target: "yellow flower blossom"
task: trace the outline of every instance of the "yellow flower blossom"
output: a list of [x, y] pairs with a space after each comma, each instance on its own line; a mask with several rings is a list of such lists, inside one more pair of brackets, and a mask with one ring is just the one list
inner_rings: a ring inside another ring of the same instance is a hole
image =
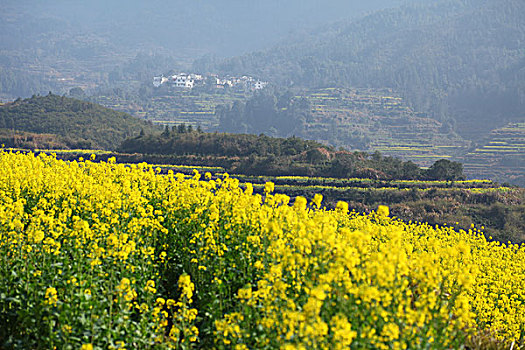
[[150, 293], [156, 293], [157, 289], [155, 287], [155, 282], [152, 280], [148, 280], [144, 289], [146, 291]]
[[56, 305], [58, 300], [58, 296], [57, 291], [54, 287], [49, 287], [46, 289], [45, 296], [45, 302], [49, 305]]
[[389, 214], [389, 210], [388, 206], [383, 205], [379, 205], [377, 209], [377, 214], [381, 216], [388, 216]]

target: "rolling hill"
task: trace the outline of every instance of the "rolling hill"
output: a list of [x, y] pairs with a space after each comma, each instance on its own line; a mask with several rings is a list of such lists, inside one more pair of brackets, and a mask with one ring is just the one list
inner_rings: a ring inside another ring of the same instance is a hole
[[62, 143], [74, 148], [89, 148], [114, 149], [126, 138], [137, 134], [142, 130], [150, 133], [156, 129], [150, 124], [124, 113], [115, 111], [95, 104], [75, 99], [50, 94], [46, 96], [36, 96], [26, 99], [19, 99], [14, 102], [0, 106], [0, 129], [6, 129], [37, 134], [54, 134]]

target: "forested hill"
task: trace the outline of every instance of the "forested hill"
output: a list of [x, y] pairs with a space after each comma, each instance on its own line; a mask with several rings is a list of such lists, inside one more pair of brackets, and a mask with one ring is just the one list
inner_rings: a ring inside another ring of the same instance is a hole
[[383, 156], [378, 152], [374, 153], [339, 151], [316, 142], [295, 137], [275, 138], [262, 135], [219, 133], [204, 133], [181, 125], [173, 130], [166, 128], [162, 134], [147, 135], [143, 134], [124, 141], [117, 151], [124, 153], [134, 153], [137, 159], [145, 160], [151, 163], [183, 164], [222, 167], [231, 173], [251, 175], [299, 175], [346, 178], [366, 178], [380, 180], [402, 179], [413, 180], [421, 179], [450, 181], [464, 179], [462, 164], [443, 159], [437, 161], [428, 169], [424, 170], [411, 161], [404, 162], [397, 158]]
[[[525, 52], [523, 48], [525, 41], [525, 1], [518, 0], [441, 0], [377, 12], [359, 20], [339, 23], [323, 30], [266, 51], [258, 52], [216, 63], [216, 67], [223, 72], [252, 74], [285, 86], [294, 85], [314, 87], [326, 86], [389, 87], [402, 94], [416, 111], [428, 113], [440, 120], [449, 120], [459, 133], [469, 138], [475, 139], [508, 122], [523, 120], [525, 107]], [[200, 64], [211, 62], [196, 62], [196, 67]]]
[[56, 95], [50, 94], [46, 96], [36, 96], [26, 99], [19, 99], [14, 102], [0, 106], [0, 129], [8, 129], [13, 131], [20, 131], [38, 134], [53, 134], [65, 144], [75, 148], [82, 148], [113, 149], [117, 146], [126, 138], [138, 134], [143, 130], [147, 132], [152, 132], [156, 129], [150, 124], [124, 113], [115, 111], [96, 104]]

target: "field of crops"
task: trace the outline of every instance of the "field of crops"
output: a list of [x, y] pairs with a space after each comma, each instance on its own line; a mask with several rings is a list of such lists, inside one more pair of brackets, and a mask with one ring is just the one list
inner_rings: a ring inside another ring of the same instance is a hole
[[465, 232], [419, 224], [408, 224], [390, 218], [387, 206], [365, 216], [348, 211], [348, 204], [340, 201], [334, 210], [323, 209], [322, 195], [311, 198], [297, 197], [292, 204], [286, 195], [274, 194], [274, 183], [266, 182], [262, 195], [253, 193], [253, 185], [240, 186], [239, 181], [224, 174], [220, 179], [196, 172], [189, 178], [142, 164], [128, 166], [112, 162], [66, 162], [47, 155], [0, 153], [0, 347], [20, 349], [121, 349], [178, 348], [259, 349], [358, 348], [381, 349], [453, 349], [469, 342], [470, 334], [491, 334], [517, 348], [525, 339], [525, 278], [523, 271], [525, 248], [489, 242], [475, 229]]

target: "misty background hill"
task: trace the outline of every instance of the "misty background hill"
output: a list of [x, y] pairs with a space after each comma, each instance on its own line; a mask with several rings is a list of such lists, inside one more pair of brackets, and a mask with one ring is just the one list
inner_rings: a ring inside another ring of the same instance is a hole
[[34, 0], [25, 1], [21, 4], [11, 0], [7, 0], [7, 6], [17, 12], [37, 18], [60, 19], [86, 32], [100, 35], [120, 45], [136, 48], [141, 45], [148, 45], [152, 47], [164, 47], [180, 54], [188, 50], [219, 55], [225, 57], [240, 54], [275, 43], [277, 39], [331, 22], [360, 15], [366, 12], [398, 5], [405, 1], [399, 0], [373, 0], [365, 2], [359, 1], [332, 0], [328, 2], [319, 0], [291, 0], [287, 1], [265, 0], [244, 1], [240, 0], [225, 0], [221, 1], [199, 0], [194, 1], [176, 0], [169, 1], [159, 0], [146, 1], [132, 0], [114, 0], [110, 1], [94, 0], [90, 2], [59, 0], [41, 2]]
[[414, 109], [451, 124], [463, 136], [470, 138], [488, 135], [492, 129], [524, 119], [525, 93], [525, 22], [525, 2], [517, 0], [446, 0], [427, 2], [392, 0], [355, 1], [335, 0], [328, 2], [318, 0], [262, 1], [150, 1], [96, 0], [88, 2], [59, 0], [45, 2], [32, 0], [22, 2], [5, 0], [0, 15], [0, 98], [27, 97], [34, 93], [63, 93], [78, 85], [90, 91], [112, 87], [119, 80], [149, 81], [152, 75], [176, 69], [186, 69], [193, 63], [194, 70], [219, 72], [238, 75], [251, 74], [283, 86], [320, 87], [333, 86], [391, 88], [402, 95]]

